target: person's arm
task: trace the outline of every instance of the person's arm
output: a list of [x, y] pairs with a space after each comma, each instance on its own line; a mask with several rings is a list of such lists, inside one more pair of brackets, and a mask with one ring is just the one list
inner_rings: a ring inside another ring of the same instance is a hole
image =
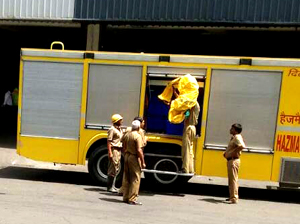
[[146, 164], [145, 164], [143, 152], [141, 148], [138, 150], [138, 157], [140, 158], [142, 169], [146, 168]]
[[148, 137], [144, 134], [146, 133], [145, 130], [141, 129], [140, 130], [139, 132], [142, 138], [142, 142], [143, 142], [142, 148], [143, 148], [147, 145]]
[[239, 137], [238, 139], [237, 137], [235, 141], [236, 147], [234, 151], [234, 156], [237, 156], [238, 158], [239, 153], [245, 148], [246, 148], [245, 144], [242, 138], [243, 137]]
[[108, 152], [108, 156], [110, 160], [111, 160], [113, 156], [112, 153], [111, 145], [113, 137], [113, 130], [109, 129], [108, 132], [107, 144]]
[[144, 156], [142, 148], [143, 143], [142, 140], [141, 136], [139, 134], [139, 136], [136, 141], [137, 153], [137, 155], [140, 160], [141, 164], [141, 168], [144, 169], [146, 166], [144, 158]]
[[111, 160], [113, 156], [112, 155], [111, 142], [112, 141], [107, 141], [108, 155], [109, 159]]
[[128, 131], [128, 127], [125, 132], [125, 134], [124, 132], [121, 139], [122, 145], [122, 150], [121, 148], [123, 154], [124, 152], [125, 154], [125, 146], [126, 148], [125, 143], [125, 135], [127, 135]]

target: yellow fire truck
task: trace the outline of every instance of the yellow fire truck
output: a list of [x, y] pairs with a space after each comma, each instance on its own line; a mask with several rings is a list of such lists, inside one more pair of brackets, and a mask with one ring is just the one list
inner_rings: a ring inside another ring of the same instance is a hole
[[276, 181], [281, 185], [296, 186], [300, 185], [300, 148], [299, 144], [300, 132], [300, 59], [198, 56], [134, 53], [125, 53], [32, 49], [21, 49], [18, 123], [17, 154], [31, 159], [56, 163], [85, 165], [87, 160], [90, 174], [99, 182], [105, 182], [107, 169], [107, 150], [106, 146], [107, 130], [111, 125], [110, 118], [113, 113], [120, 113], [124, 118], [124, 126], [129, 126], [133, 118], [138, 115], [146, 119], [146, 130], [149, 140], [144, 152], [147, 167], [144, 171], [146, 178], [152, 178], [162, 184], [170, 184], [180, 180], [187, 180], [191, 176], [178, 173], [181, 167], [181, 144], [182, 126], [169, 123], [167, 119], [168, 107], [158, 100], [157, 96], [161, 93], [169, 81], [182, 75], [189, 74], [194, 75], [199, 84], [199, 102], [201, 109], [195, 142], [195, 165], [196, 175], [226, 177], [226, 161], [222, 155], [230, 138], [229, 129], [233, 123], [241, 123], [243, 127], [243, 134], [247, 147], [242, 153], [241, 160], [240, 179]]

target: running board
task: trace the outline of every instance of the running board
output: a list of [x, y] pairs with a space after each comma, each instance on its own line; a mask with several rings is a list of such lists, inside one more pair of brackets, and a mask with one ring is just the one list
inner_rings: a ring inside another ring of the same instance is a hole
[[142, 169], [143, 172], [152, 173], [163, 174], [170, 175], [185, 176], [189, 176], [191, 177], [195, 175], [192, 173], [182, 173], [176, 172], [164, 171], [149, 169]]

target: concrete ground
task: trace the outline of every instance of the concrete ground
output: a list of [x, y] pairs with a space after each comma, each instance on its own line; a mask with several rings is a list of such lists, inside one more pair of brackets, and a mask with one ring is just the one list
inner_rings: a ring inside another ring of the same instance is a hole
[[277, 186], [274, 182], [240, 181], [240, 202], [236, 205], [229, 205], [224, 203], [228, 191], [226, 179], [213, 177], [194, 177], [184, 186], [174, 186], [170, 188], [162, 188], [149, 183], [144, 178], [142, 181], [139, 200], [143, 202], [143, 206], [132, 206], [122, 203], [122, 197], [105, 192], [105, 186], [97, 186], [91, 179], [85, 166], [76, 166], [56, 165], [34, 161], [18, 156], [12, 146], [11, 148], [0, 148], [0, 224], [17, 223], [82, 223], [86, 224], [93, 223], [202, 223], [278, 223], [299, 223], [300, 217], [300, 191], [272, 190], [266, 189], [266, 185]]

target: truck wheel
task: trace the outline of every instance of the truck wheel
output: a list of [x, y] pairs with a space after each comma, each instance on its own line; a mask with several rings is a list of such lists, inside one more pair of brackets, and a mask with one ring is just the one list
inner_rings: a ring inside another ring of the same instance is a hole
[[[176, 182], [182, 178], [178, 178], [180, 177], [176, 175], [172, 175], [153, 173], [148, 173], [146, 172], [144, 173], [146, 180], [150, 180], [149, 184], [150, 183], [153, 181], [161, 185], [168, 185], [176, 183]], [[178, 172], [179, 170], [178, 164], [173, 160], [168, 158], [159, 158], [159, 159], [152, 163], [151, 164], [149, 168], [150, 169], [165, 171]]]
[[[88, 163], [88, 170], [93, 179], [99, 184], [101, 185], [105, 185], [107, 184], [107, 180], [108, 162], [108, 151], [107, 146], [101, 146], [97, 148], [96, 148], [89, 158]], [[117, 176], [117, 185], [121, 185], [119, 184], [122, 183], [123, 165], [122, 167], [123, 162], [122, 159], [124, 158], [121, 158], [121, 168], [118, 173]]]

